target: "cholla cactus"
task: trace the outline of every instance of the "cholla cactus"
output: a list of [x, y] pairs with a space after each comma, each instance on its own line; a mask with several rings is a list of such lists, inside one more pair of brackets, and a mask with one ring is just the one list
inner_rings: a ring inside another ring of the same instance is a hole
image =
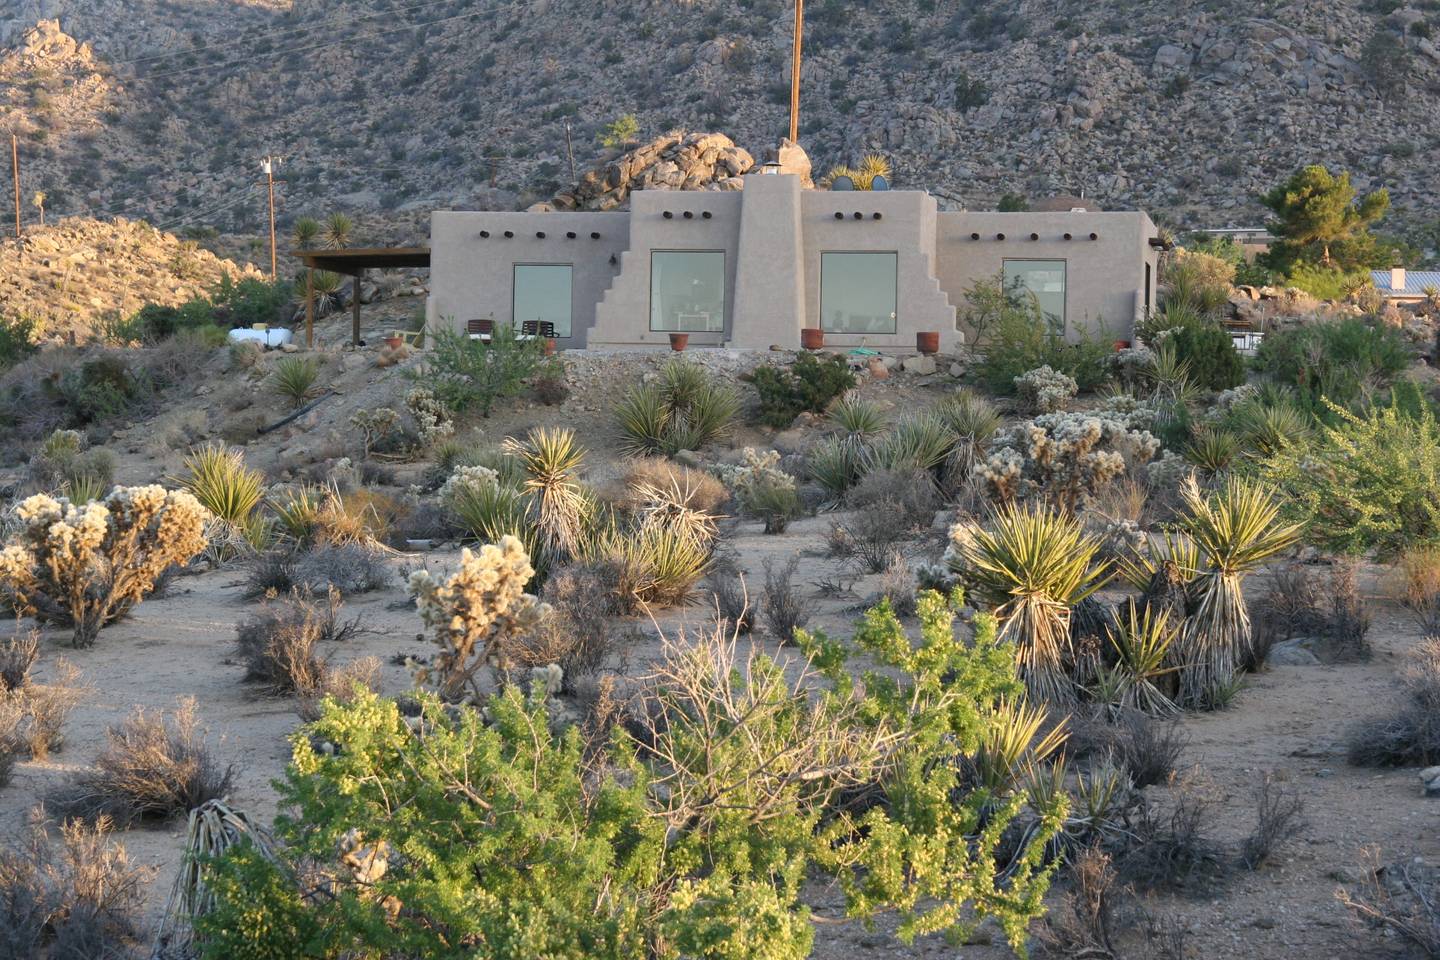
[[722, 468], [720, 472], [721, 479], [732, 491], [737, 501], [744, 507], [763, 490], [777, 488], [794, 490], [796, 483], [795, 478], [779, 469], [780, 454], [773, 450], [761, 452], [747, 446], [742, 452], [742, 463], [738, 466]]
[[416, 422], [418, 434], [423, 445], [429, 447], [454, 435], [454, 426], [452, 414], [443, 402], [439, 400], [428, 387], [416, 387], [409, 391], [404, 399], [405, 406]]
[[459, 570], [444, 581], [437, 581], [424, 569], [411, 575], [410, 582], [422, 620], [440, 649], [434, 660], [414, 673], [418, 683], [434, 686], [446, 700], [477, 699], [481, 696], [477, 677], [486, 666], [504, 670], [510, 665], [502, 663], [504, 640], [534, 630], [549, 609], [524, 589], [535, 573], [521, 541], [507, 534], [498, 544], [485, 545], [477, 552], [462, 550]]
[[1047, 364], [1014, 378], [1020, 402], [1027, 409], [1036, 413], [1051, 413], [1062, 410], [1065, 406], [1078, 392], [1078, 385], [1074, 379], [1063, 373], [1054, 370]]
[[1104, 365], [1110, 376], [1124, 388], [1133, 390], [1141, 387], [1152, 377], [1156, 369], [1156, 354], [1146, 346], [1139, 346], [1121, 349], [1106, 357]]
[[75, 647], [91, 645], [102, 626], [124, 615], [153, 590], [156, 579], [169, 567], [187, 562], [206, 548], [204, 529], [211, 516], [190, 493], [153, 486], [117, 487], [103, 500], [77, 505], [66, 499], [40, 494], [27, 498], [14, 510], [21, 529], [0, 554], [0, 588], [20, 612], [50, 622], [73, 625]]
[[1150, 432], [1129, 427], [1126, 420], [1103, 414], [1052, 413], [1024, 422], [997, 435], [991, 455], [977, 466], [976, 473], [993, 498], [1004, 502], [1033, 497], [1042, 498], [1072, 512], [1129, 469], [1148, 463], [1160, 449], [1160, 442]]
[[495, 470], [479, 465], [457, 467], [437, 492], [441, 504], [450, 505], [465, 491], [477, 491], [497, 485], [499, 481], [499, 475]]
[[388, 408], [359, 409], [350, 417], [349, 424], [361, 433], [364, 456], [368, 458], [376, 445], [396, 430], [399, 425], [399, 414]]

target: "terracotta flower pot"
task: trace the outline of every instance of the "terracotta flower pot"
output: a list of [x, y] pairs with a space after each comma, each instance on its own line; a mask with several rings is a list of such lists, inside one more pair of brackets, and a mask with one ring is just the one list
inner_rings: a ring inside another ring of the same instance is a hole
[[916, 350], [923, 355], [933, 355], [939, 352], [940, 335], [938, 331], [922, 331], [916, 333]]
[[801, 331], [801, 345], [803, 349], [810, 350], [818, 350], [824, 347], [824, 331], [819, 328], [803, 328]]
[[398, 349], [403, 342], [403, 337], [390, 336], [392, 337], [385, 337], [384, 342], [389, 349]]
[[546, 338], [544, 342], [544, 352], [545, 356], [553, 356], [556, 350], [556, 340], [553, 338]]
[[1128, 340], [1116, 340], [1114, 343], [1114, 348], [1116, 352], [1130, 348], [1132, 342]]
[[890, 376], [890, 372], [883, 361], [877, 357], [870, 360], [868, 366], [868, 370], [871, 377], [876, 380], [882, 380], [886, 379]]
[[669, 336], [670, 345], [672, 350], [678, 352], [684, 351], [688, 345], [689, 333], [671, 333]]

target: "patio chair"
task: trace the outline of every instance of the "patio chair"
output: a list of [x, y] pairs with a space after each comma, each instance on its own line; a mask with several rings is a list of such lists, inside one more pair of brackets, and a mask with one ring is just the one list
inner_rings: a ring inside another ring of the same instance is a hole
[[488, 342], [491, 338], [493, 331], [493, 320], [488, 318], [478, 318], [467, 321], [467, 333], [470, 339], [476, 339]]

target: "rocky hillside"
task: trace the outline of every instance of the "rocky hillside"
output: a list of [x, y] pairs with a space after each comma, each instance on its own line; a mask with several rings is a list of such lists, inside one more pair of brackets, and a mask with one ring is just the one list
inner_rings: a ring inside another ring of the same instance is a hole
[[261, 276], [253, 267], [218, 258], [197, 245], [143, 223], [118, 219], [108, 222], [71, 217], [58, 225], [30, 228], [19, 242], [11, 238], [0, 240], [0, 317], [28, 317], [40, 321], [45, 336], [85, 335], [94, 332], [106, 314], [127, 316], [148, 302], [176, 305], [208, 292], [225, 274], [237, 280], [245, 276]]
[[[790, 0], [72, 0], [10, 0], [0, 18], [0, 44], [16, 48], [0, 66], [13, 88], [1, 107], [25, 135], [26, 191], [44, 189], [59, 212], [140, 214], [166, 226], [257, 230], [263, 222], [257, 158], [269, 150], [286, 155], [285, 219], [337, 208], [415, 212], [437, 207], [528, 204], [563, 192], [580, 172], [613, 155], [598, 142], [607, 123], [633, 112], [643, 141], [675, 128], [724, 131], [758, 159], [787, 124]], [[1435, 0], [1202, 0], [1182, 5], [1146, 0], [809, 0], [801, 141], [820, 169], [877, 150], [892, 159], [898, 185], [929, 188], [954, 202], [982, 208], [1003, 194], [1084, 193], [1110, 206], [1144, 206], [1176, 225], [1250, 224], [1262, 218], [1253, 196], [1305, 162], [1324, 161], [1352, 169], [1361, 188], [1389, 187], [1396, 207], [1391, 226], [1417, 235], [1440, 219], [1435, 163], [1440, 141], [1440, 3]]]

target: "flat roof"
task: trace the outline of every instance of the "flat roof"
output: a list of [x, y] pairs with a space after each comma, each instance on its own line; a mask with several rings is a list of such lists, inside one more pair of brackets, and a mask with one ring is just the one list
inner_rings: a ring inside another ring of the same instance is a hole
[[309, 268], [354, 276], [360, 270], [395, 268], [426, 268], [430, 267], [431, 253], [430, 247], [372, 247], [367, 248], [313, 249], [292, 251], [292, 255], [300, 260]]

